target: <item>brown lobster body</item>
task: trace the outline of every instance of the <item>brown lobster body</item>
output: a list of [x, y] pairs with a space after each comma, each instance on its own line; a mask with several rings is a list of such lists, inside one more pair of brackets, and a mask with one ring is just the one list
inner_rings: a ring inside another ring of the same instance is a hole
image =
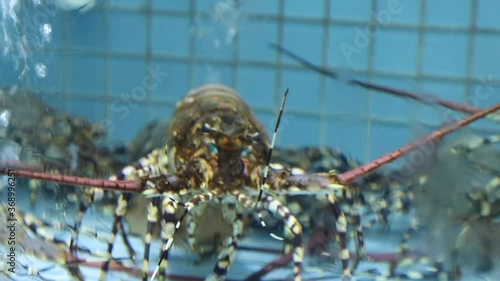
[[[165, 163], [169, 163], [161, 167], [163, 174], [176, 173], [178, 180], [175, 185], [186, 190], [179, 200], [190, 200], [194, 194], [200, 194], [201, 189], [215, 190], [219, 191], [242, 190], [245, 186], [257, 189], [259, 182], [257, 178], [252, 179], [251, 175], [256, 176], [266, 164], [265, 160], [268, 153], [270, 144], [268, 134], [248, 106], [237, 93], [226, 87], [219, 85], [208, 85], [192, 91], [182, 100], [178, 104], [169, 126], [167, 136]], [[176, 239], [178, 243], [201, 255], [209, 254], [219, 248], [221, 239], [231, 234], [233, 230], [232, 222], [227, 222], [224, 218], [224, 211], [219, 202], [213, 202], [205, 204], [200, 204], [189, 213], [188, 219], [195, 223], [196, 227], [203, 230], [195, 233], [190, 242], [186, 234], [186, 226], [181, 227]], [[147, 213], [147, 206], [145, 198], [135, 198], [133, 205], [125, 218], [127, 222], [137, 221]], [[146, 226], [133, 222], [131, 226], [131, 232], [137, 234], [145, 234]], [[203, 132], [202, 128], [207, 125], [211, 127], [211, 132]], [[177, 211], [176, 219], [180, 218], [182, 212]], [[258, 142], [251, 139], [258, 135]]]
[[[209, 85], [193, 90], [178, 104], [169, 128], [167, 142], [170, 159], [169, 171], [177, 173], [178, 177], [191, 180], [188, 188], [199, 188], [204, 182], [199, 179], [199, 175], [205, 175], [205, 181], [210, 189], [239, 189], [244, 185], [257, 187], [249, 177], [249, 173], [265, 165], [266, 156], [269, 152], [269, 138], [263, 126], [256, 118], [246, 103], [241, 99], [237, 93], [226, 87], [218, 85]], [[260, 136], [256, 141], [251, 138], [256, 136]]]

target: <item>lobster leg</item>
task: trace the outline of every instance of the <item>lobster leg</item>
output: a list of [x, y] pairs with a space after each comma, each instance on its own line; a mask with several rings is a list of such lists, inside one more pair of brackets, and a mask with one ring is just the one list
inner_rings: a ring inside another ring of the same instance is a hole
[[363, 228], [361, 222], [361, 217], [359, 213], [359, 201], [358, 203], [357, 200], [352, 204], [351, 209], [350, 216], [351, 216], [353, 221], [354, 221], [355, 230], [356, 242], [356, 255], [357, 255], [355, 263], [353, 265], [353, 270], [355, 270], [361, 258], [366, 256], [366, 250], [364, 242]]
[[[198, 244], [198, 240], [196, 236], [197, 233], [203, 232], [203, 228], [200, 228], [198, 223], [194, 216], [187, 216], [186, 218], [187, 230], [186, 228], [187, 236], [187, 242], [188, 246], [193, 253], [197, 253], [199, 261], [200, 261], [206, 256], [213, 253], [217, 247], [215, 242], [204, 245], [202, 244]], [[227, 214], [234, 213], [232, 209], [228, 209], [229, 205], [222, 205], [222, 213]], [[198, 214], [202, 214], [206, 212], [207, 208], [207, 205], [201, 205], [203, 206], [198, 206], [197, 211]], [[226, 221], [232, 224], [232, 220], [228, 220]]]
[[80, 232], [81, 225], [84, 215], [93, 202], [95, 201], [97, 197], [102, 196], [102, 190], [98, 188], [90, 188], [86, 189], [82, 186], [81, 188], [83, 192], [82, 200], [80, 200], [79, 205], [78, 212], [74, 224], [74, 231], [72, 236], [73, 244], [70, 250], [72, 251], [78, 247], [78, 239]]
[[218, 256], [218, 260], [213, 270], [213, 274], [209, 276], [205, 279], [206, 281], [217, 280], [224, 280], [227, 274], [229, 268], [235, 260], [238, 244], [243, 234], [243, 215], [241, 211], [236, 210], [237, 207], [232, 207], [225, 210], [225, 216], [224, 214], [226, 220], [232, 220], [233, 232], [231, 236], [225, 239], [223, 247], [221, 251]]
[[46, 227], [56, 226], [55, 225], [51, 225], [44, 221], [43, 221], [28, 213], [20, 213], [21, 218], [24, 225], [25, 225], [38, 236], [46, 240], [50, 243], [57, 245], [61, 245], [65, 247], [69, 246], [67, 242], [59, 239], [55, 237], [53, 233], [46, 231]]
[[146, 233], [144, 239], [145, 246], [144, 247], [144, 251], [142, 271], [142, 279], [147, 280], [148, 275], [149, 263], [150, 243], [151, 245], [152, 236], [156, 225], [158, 221], [158, 214], [159, 210], [160, 198], [156, 197], [150, 201], [148, 206], [147, 227]]
[[108, 272], [113, 249], [116, 236], [119, 226], [121, 223], [122, 219], [126, 212], [126, 209], [130, 202], [132, 195], [131, 193], [124, 193], [120, 195], [118, 201], [118, 205], [115, 211], [113, 224], [111, 234], [108, 241], [107, 256], [107, 260], [103, 264], [101, 268], [101, 272], [99, 280], [104, 281]]
[[[300, 223], [287, 207], [283, 205], [277, 200], [269, 195], [265, 195], [260, 202], [262, 207], [275, 216], [285, 221], [285, 227], [290, 231], [285, 231], [285, 238], [291, 242], [293, 246], [294, 277], [294, 281], [298, 281], [302, 280], [301, 274], [302, 272], [302, 265], [304, 254], [304, 249], [302, 243], [302, 227]], [[233, 194], [243, 206], [250, 209], [253, 208], [254, 204], [252, 200], [244, 194], [240, 192], [233, 192]]]
[[[146, 156], [140, 159], [135, 164], [124, 167], [118, 176], [112, 177], [111, 179], [121, 180], [142, 179], [161, 175], [162, 172], [167, 169], [168, 159], [165, 149], [161, 148], [153, 151]], [[126, 213], [127, 208], [132, 198], [132, 193], [127, 192], [121, 194], [118, 200], [118, 204], [115, 211], [113, 224], [111, 234], [109, 238], [107, 252], [108, 259], [103, 264], [101, 268], [100, 280], [105, 280], [110, 264], [110, 259], [112, 256], [112, 252], [118, 229], [122, 224], [122, 220]], [[152, 217], [155, 214], [149, 213]], [[151, 212], [155, 211], [151, 208]]]
[[292, 241], [293, 248], [294, 276], [294, 280], [297, 281], [301, 280], [302, 264], [304, 253], [302, 242], [302, 227], [299, 222], [288, 209], [278, 201], [271, 196], [266, 196], [262, 203], [263, 207], [270, 211], [274, 215], [284, 220], [285, 222], [285, 227], [290, 230], [284, 233], [289, 237], [285, 237], [290, 241]]
[[135, 260], [136, 255], [135, 250], [134, 250], [126, 232], [124, 230], [124, 222], [125, 221], [121, 220], [119, 226], [119, 230], [121, 234], [123, 241], [127, 249], [132, 260]]
[[190, 216], [186, 218], [187, 222], [187, 228], [188, 244], [190, 248], [193, 252], [195, 252], [196, 242], [195, 236], [197, 228], [196, 222], [193, 220], [191, 216]]
[[347, 221], [346, 217], [344, 213], [338, 204], [336, 199], [333, 194], [327, 194], [327, 199], [331, 208], [334, 217], [336, 228], [337, 236], [340, 244], [340, 248], [339, 255], [342, 264], [343, 276], [350, 276], [351, 274], [349, 267], [349, 252], [347, 246]]
[[[40, 258], [49, 260], [53, 260], [60, 264], [65, 266], [70, 274], [77, 280], [83, 280], [83, 275], [82, 275], [79, 267], [69, 263], [75, 262], [75, 257], [63, 250], [70, 247], [71, 241], [65, 241], [58, 238], [51, 232], [46, 230], [49, 228], [54, 228], [61, 229], [63, 225], [56, 223], [50, 223], [37, 218], [31, 214], [20, 211], [17, 211], [16, 217], [16, 221], [20, 222], [21, 228], [17, 231], [18, 236], [17, 237], [18, 241], [22, 243], [24, 251]], [[7, 220], [8, 214], [8, 205], [0, 204], [0, 218]], [[32, 239], [30, 234], [26, 230], [30, 229], [32, 233], [39, 237], [42, 241]], [[0, 231], [0, 236], [3, 241], [7, 241], [7, 235]], [[28, 274], [39, 275], [39, 271], [37, 269], [31, 269], [35, 271]], [[92, 254], [91, 251], [86, 251]], [[84, 249], [78, 249], [84, 251]]]
[[[154, 280], [157, 274], [164, 271], [167, 265], [169, 250], [173, 242], [175, 234], [178, 230], [183, 220], [192, 208], [196, 207], [198, 204], [211, 201], [219, 193], [215, 192], [206, 191], [205, 193], [196, 195], [188, 202], [184, 204], [180, 202], [174, 198], [170, 197], [166, 197], [164, 200], [164, 207], [166, 202], [165, 200], [169, 200], [175, 203], [175, 204], [183, 206], [185, 209], [181, 216], [177, 221], [174, 227], [173, 223], [167, 223], [175, 220], [171, 220], [167, 219], [169, 211], [165, 215], [166, 222], [164, 228], [162, 231], [162, 237], [167, 239], [164, 246], [160, 259], [156, 268], [152, 275], [151, 280]], [[175, 209], [171, 211], [171, 215], [175, 213]]]
[[[180, 226], [180, 221], [176, 218], [175, 214], [177, 210], [178, 206], [178, 200], [172, 200], [173, 198], [169, 196], [165, 196], [162, 201], [162, 209], [163, 211], [161, 229], [162, 227], [161, 236], [163, 243], [163, 247], [165, 248], [169, 240], [172, 239], [178, 226]], [[167, 266], [169, 252], [168, 248], [167, 251], [164, 255], [165, 259], [160, 265], [159, 271], [160, 273], [160, 278], [164, 278]], [[148, 267], [144, 266], [143, 269], [143, 277], [147, 279]], [[145, 263], [149, 263], [148, 259], [145, 259]]]

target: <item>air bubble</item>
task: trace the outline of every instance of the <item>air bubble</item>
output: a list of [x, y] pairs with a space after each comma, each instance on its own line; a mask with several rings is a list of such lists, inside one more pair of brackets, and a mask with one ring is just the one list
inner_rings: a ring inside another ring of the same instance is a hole
[[43, 78], [45, 78], [47, 75], [47, 68], [45, 64], [41, 63], [37, 63], [35, 66], [35, 70], [38, 77]]
[[0, 128], [5, 129], [7, 129], [9, 126], [11, 118], [11, 114], [9, 110], [4, 110], [0, 112]]
[[48, 23], [44, 23], [40, 28], [40, 33], [43, 41], [46, 42], [50, 42], [52, 37], [52, 28], [51, 24]]

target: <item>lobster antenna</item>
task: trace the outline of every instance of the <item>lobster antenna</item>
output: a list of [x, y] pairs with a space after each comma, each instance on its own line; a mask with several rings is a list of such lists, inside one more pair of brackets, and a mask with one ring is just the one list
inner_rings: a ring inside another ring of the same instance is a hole
[[[423, 96], [407, 91], [362, 81], [354, 79], [350, 79], [346, 82], [368, 89], [391, 94], [393, 95], [405, 97], [425, 103], [429, 103], [432, 101], [444, 107], [466, 113], [473, 114], [481, 111], [481, 108], [471, 106], [457, 103], [441, 99], [435, 96], [427, 94], [428, 95]], [[269, 47], [273, 48], [278, 52], [294, 60], [303, 66], [314, 71], [333, 79], [340, 79], [339, 74], [324, 67], [316, 65], [293, 52], [277, 44], [269, 43]]]
[[85, 186], [90, 187], [96, 187], [113, 191], [122, 191], [134, 193], [138, 193], [143, 192], [140, 181], [132, 180], [127, 181], [125, 180], [116, 180], [96, 179], [84, 177], [50, 174], [37, 171], [43, 171], [43, 167], [36, 165], [28, 165], [21, 163], [0, 162], [0, 174], [7, 174], [15, 170], [16, 176], [32, 179], [36, 179], [64, 184]]
[[433, 144], [450, 133], [455, 131], [473, 122], [490, 114], [500, 111], [500, 103], [498, 103], [466, 118], [458, 121], [450, 125], [433, 132], [422, 139], [416, 141], [401, 147], [396, 150], [370, 162], [360, 166], [353, 170], [337, 175], [343, 184], [347, 184], [360, 177], [365, 176], [381, 166], [391, 162], [412, 151], [418, 148], [426, 145], [431, 146], [436, 144]]

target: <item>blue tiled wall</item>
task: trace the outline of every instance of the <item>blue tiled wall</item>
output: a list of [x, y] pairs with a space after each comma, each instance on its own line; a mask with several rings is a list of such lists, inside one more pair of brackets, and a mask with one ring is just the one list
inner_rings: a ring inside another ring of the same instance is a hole
[[[191, 88], [209, 82], [221, 82], [237, 89], [257, 112], [262, 121], [271, 130], [281, 95], [288, 86], [291, 92], [285, 117], [287, 121], [280, 132], [279, 145], [323, 145], [339, 148], [347, 153], [365, 161], [390, 151], [421, 135], [419, 122], [434, 126], [440, 126], [443, 110], [382, 94], [373, 94], [340, 81], [332, 81], [301, 67], [267, 47], [268, 42], [278, 42], [316, 63], [339, 68], [344, 79], [357, 78], [421, 93], [430, 93], [453, 101], [464, 102], [479, 85], [478, 78], [492, 76], [490, 83], [495, 91], [478, 105], [483, 107], [500, 102], [500, 54], [500, 22], [496, 12], [500, 7], [498, 1], [449, 0], [445, 1], [399, 1], [401, 12], [387, 17], [383, 28], [378, 28], [372, 18], [384, 13], [394, 0], [368, 0], [280, 1], [255, 0], [241, 1], [240, 16], [233, 19], [223, 12], [230, 1], [138, 0], [112, 0], [98, 3], [89, 13], [63, 12], [49, 18], [53, 31], [51, 42], [36, 50], [48, 67], [49, 75], [44, 79], [33, 77], [26, 84], [40, 92], [59, 93], [51, 102], [75, 114], [87, 115], [91, 120], [111, 119], [114, 128], [109, 139], [127, 141], [149, 120], [170, 118], [175, 103]], [[112, 103], [121, 101], [123, 95], [130, 95], [134, 87], [142, 85], [148, 64], [170, 74], [125, 116], [112, 110]], [[357, 30], [363, 30], [371, 24], [379, 32], [347, 60], [340, 47], [344, 43], [355, 45]], [[20, 83], [12, 73], [2, 72], [2, 85]], [[226, 43], [228, 26], [235, 26], [239, 31], [233, 42]], [[481, 122], [479, 127], [490, 131], [495, 128], [492, 123]], [[2, 68], [13, 68], [5, 62]]]

